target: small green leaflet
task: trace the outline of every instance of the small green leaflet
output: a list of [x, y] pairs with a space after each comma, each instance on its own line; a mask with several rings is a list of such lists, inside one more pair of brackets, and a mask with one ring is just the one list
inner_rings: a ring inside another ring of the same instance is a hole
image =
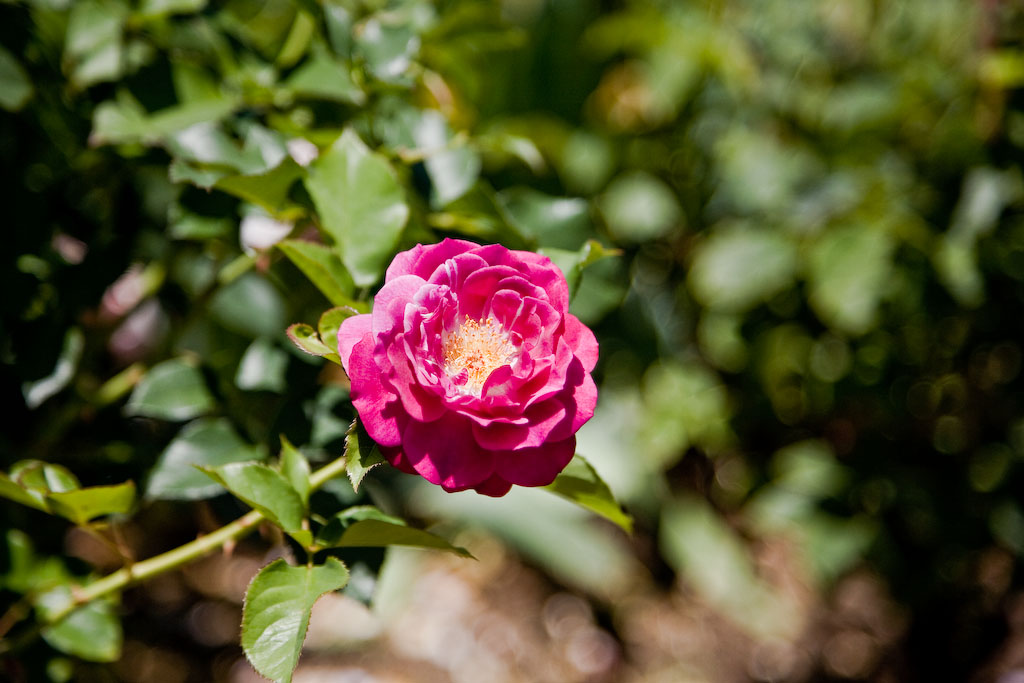
[[358, 491], [358, 487], [368, 471], [384, 462], [383, 456], [376, 445], [359, 423], [358, 419], [354, 419], [350, 426], [346, 435], [345, 446], [346, 460], [346, 471], [352, 484], [354, 491]]
[[565, 498], [613, 522], [628, 533], [632, 533], [633, 523], [632, 517], [624, 512], [615, 499], [609, 488], [596, 471], [583, 457], [577, 454], [565, 469], [556, 478], [554, 482], [544, 488]]
[[314, 356], [323, 357], [340, 365], [340, 358], [334, 349], [330, 348], [323, 342], [315, 329], [310, 325], [303, 323], [294, 323], [287, 328], [286, 333], [288, 337], [301, 351]]
[[278, 683], [290, 683], [293, 671], [298, 661], [307, 629], [312, 606], [322, 594], [343, 588], [350, 576], [343, 563], [335, 558], [328, 558], [323, 565], [299, 567], [290, 566], [282, 559], [278, 559], [262, 569], [251, 582], [246, 593], [242, 622], [242, 646], [249, 661], [260, 674]]

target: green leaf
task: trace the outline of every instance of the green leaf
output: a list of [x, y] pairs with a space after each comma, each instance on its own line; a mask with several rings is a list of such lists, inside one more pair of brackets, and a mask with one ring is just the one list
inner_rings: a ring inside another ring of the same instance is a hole
[[96, 600], [78, 608], [58, 623], [42, 629], [42, 635], [46, 642], [59, 651], [93, 662], [113, 662], [120, 658], [123, 636], [122, 626], [111, 603], [105, 600]]
[[52, 511], [79, 525], [84, 525], [93, 518], [111, 514], [125, 514], [132, 509], [135, 498], [135, 485], [131, 481], [116, 485], [88, 487], [70, 491], [51, 493], [46, 497]]
[[334, 250], [325, 245], [301, 240], [285, 240], [276, 245], [288, 257], [324, 295], [335, 306], [351, 305], [354, 284], [351, 277]]
[[215, 402], [207, 387], [200, 371], [184, 359], [171, 359], [158, 364], [149, 370], [133, 391], [125, 408], [126, 414], [130, 416], [142, 416], [174, 421], [184, 421], [208, 412], [214, 408]]
[[20, 64], [7, 49], [0, 46], [0, 106], [9, 111], [16, 111], [22, 108], [33, 95], [33, 87], [28, 75]]
[[611, 232], [616, 239], [636, 243], [657, 238], [665, 235], [681, 222], [683, 215], [672, 190], [659, 179], [642, 171], [634, 171], [620, 176], [613, 181], [599, 201], [599, 205]]
[[338, 345], [337, 337], [338, 331], [342, 323], [348, 318], [359, 313], [355, 309], [346, 306], [333, 308], [324, 312], [319, 319], [318, 324], [318, 331], [322, 342], [331, 349], [337, 349]]
[[349, 67], [339, 60], [334, 59], [322, 51], [318, 51], [289, 77], [285, 84], [293, 93], [301, 97], [317, 98], [358, 105], [365, 101], [365, 95], [353, 80]]
[[878, 311], [892, 268], [892, 253], [896, 245], [890, 235], [869, 224], [853, 224], [830, 230], [814, 244], [809, 258], [810, 270], [808, 277], [810, 287], [809, 302], [822, 321], [834, 328], [853, 335], [861, 335], [873, 328], [877, 321]]
[[367, 286], [377, 282], [392, 257], [409, 214], [402, 188], [393, 169], [385, 158], [370, 151], [355, 132], [347, 130], [308, 167], [305, 183], [320, 215], [323, 228], [341, 249], [343, 262], [357, 285]]
[[285, 302], [279, 290], [264, 277], [254, 272], [247, 272], [219, 289], [213, 297], [209, 306], [211, 317], [227, 329], [254, 339], [261, 337], [272, 338], [280, 334], [281, 329], [285, 324]]
[[83, 89], [95, 83], [114, 80], [121, 76], [123, 44], [122, 28], [127, 14], [125, 7], [120, 4], [85, 0], [74, 4], [69, 16], [65, 41], [65, 57], [70, 64], [70, 79], [76, 87]]
[[461, 197], [474, 186], [479, 176], [481, 165], [480, 157], [476, 150], [469, 147], [463, 142], [453, 143], [453, 137], [444, 115], [434, 109], [421, 112], [412, 130], [412, 134], [416, 145], [425, 154], [424, 165], [431, 182], [431, 201], [434, 207], [442, 207]]
[[556, 478], [554, 482], [544, 488], [565, 498], [613, 522], [628, 533], [633, 533], [633, 518], [625, 513], [615, 499], [611, 491], [590, 463], [577, 454], [569, 464]]
[[696, 300], [709, 308], [730, 312], [744, 311], [786, 290], [793, 283], [798, 263], [796, 246], [786, 235], [776, 231], [733, 226], [716, 227], [709, 238], [695, 249], [688, 284]]
[[11, 480], [7, 475], [0, 473], [0, 496], [27, 506], [32, 507], [45, 512], [49, 512], [49, 508], [42, 493], [38, 491], [31, 491]]
[[537, 252], [550, 258], [554, 264], [560, 268], [565, 276], [571, 297], [575, 295], [579, 288], [583, 272], [588, 266], [604, 259], [620, 256], [622, 250], [605, 248], [599, 241], [590, 239], [577, 251], [570, 251], [554, 248], [541, 248]]
[[241, 359], [235, 378], [235, 384], [241, 389], [250, 391], [261, 390], [283, 393], [287, 387], [285, 375], [289, 358], [287, 353], [265, 338], [258, 338], [247, 349]]
[[236, 462], [216, 467], [204, 467], [204, 472], [227, 489], [234, 495], [262, 513], [265, 517], [279, 526], [306, 547], [312, 544], [312, 534], [301, 526], [305, 516], [305, 506], [300, 495], [285, 476], [266, 465], [253, 462]]
[[360, 30], [355, 31], [356, 45], [374, 76], [383, 81], [401, 82], [410, 66], [413, 55], [418, 51], [419, 41], [410, 22], [397, 14], [387, 14], [381, 13], [366, 20]]
[[358, 491], [358, 487], [368, 471], [385, 461], [379, 449], [366, 432], [358, 420], [354, 418], [346, 434], [345, 442], [346, 470], [354, 491]]
[[171, 14], [186, 13], [193, 13], [202, 10], [207, 4], [207, 0], [142, 0], [138, 12], [140, 16], [146, 19], [154, 19], [167, 16]]
[[23, 487], [45, 493], [71, 491], [80, 488], [80, 483], [73, 473], [62, 465], [54, 464], [36, 460], [24, 460], [16, 463], [10, 470], [10, 478], [16, 483]]
[[575, 251], [592, 232], [589, 202], [580, 198], [553, 197], [529, 188], [519, 187], [500, 192], [497, 197], [508, 214], [510, 222], [522, 233], [534, 239], [541, 246]]
[[341, 362], [336, 352], [322, 342], [317, 332], [310, 325], [303, 323], [296, 323], [291, 325], [287, 328], [286, 333], [289, 338], [300, 350], [311, 355], [327, 358], [337, 363]]
[[323, 565], [299, 567], [290, 566], [282, 559], [276, 560], [261, 570], [249, 585], [245, 599], [242, 622], [242, 646], [249, 661], [260, 674], [278, 683], [289, 683], [300, 654], [312, 606], [322, 594], [342, 588], [348, 581], [349, 574], [344, 565], [335, 558], [328, 558]]
[[187, 425], [160, 456], [150, 475], [146, 491], [147, 498], [170, 500], [193, 500], [213, 497], [223, 492], [223, 488], [194, 466], [214, 467], [234, 462], [260, 460], [266, 456], [261, 450], [242, 441], [228, 421], [222, 418], [202, 418]]
[[689, 583], [703, 599], [753, 633], [763, 637], [772, 634], [794, 634], [802, 625], [793, 608], [784, 597], [760, 580], [756, 573], [749, 553], [743, 541], [733, 529], [702, 500], [688, 496], [666, 505], [662, 512], [659, 539], [662, 555]]
[[85, 336], [79, 328], [70, 328], [65, 336], [61, 351], [53, 370], [48, 376], [22, 384], [22, 391], [27, 407], [34, 409], [66, 387], [74, 377], [84, 348]]
[[281, 451], [280, 460], [282, 473], [292, 487], [298, 494], [303, 503], [304, 508], [308, 507], [308, 503], [310, 492], [310, 483], [309, 479], [310, 469], [308, 461], [302, 453], [297, 449], [282, 434], [281, 439]]
[[347, 527], [337, 539], [324, 538], [324, 540], [331, 540], [330, 547], [374, 547], [405, 546], [441, 550], [454, 553], [463, 557], [473, 557], [466, 549], [452, 545], [448, 540], [427, 531], [413, 528], [400, 523], [372, 518], [357, 520]]
[[[273, 168], [262, 173], [247, 175], [230, 175], [216, 178], [208, 185], [252, 203], [260, 206], [272, 214], [278, 213], [285, 205], [292, 186], [303, 174], [303, 170], [289, 155]], [[199, 178], [205, 182], [207, 178]]]

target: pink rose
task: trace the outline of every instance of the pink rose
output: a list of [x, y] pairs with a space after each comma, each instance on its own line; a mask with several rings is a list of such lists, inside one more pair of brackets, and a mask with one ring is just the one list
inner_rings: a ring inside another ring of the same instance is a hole
[[568, 288], [562, 272], [546, 257], [497, 245], [478, 245], [467, 241], [447, 239], [438, 244], [417, 247], [397, 255], [387, 270], [385, 283], [374, 299], [373, 313], [349, 317], [338, 332], [339, 355], [351, 381], [352, 400], [367, 431], [393, 465], [452, 491], [472, 488], [489, 496], [503, 496], [513, 485], [538, 486], [550, 484], [575, 454], [575, 433], [593, 414], [598, 393], [591, 375], [599, 353], [594, 334], [568, 311]]

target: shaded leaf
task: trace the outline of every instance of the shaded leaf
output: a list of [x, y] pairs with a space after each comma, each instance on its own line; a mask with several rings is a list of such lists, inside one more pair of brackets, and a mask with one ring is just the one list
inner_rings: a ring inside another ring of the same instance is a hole
[[146, 489], [146, 496], [150, 498], [172, 500], [192, 500], [212, 497], [223, 492], [223, 488], [194, 466], [214, 467], [233, 462], [260, 460], [266, 456], [261, 450], [244, 442], [237, 434], [228, 421], [222, 418], [203, 418], [188, 424], [162, 453], [152, 471]]
[[347, 65], [323, 52], [315, 52], [313, 56], [293, 73], [285, 82], [285, 86], [301, 97], [318, 98], [352, 104], [362, 104], [365, 100], [365, 95], [354, 81]]
[[251, 582], [246, 593], [242, 622], [242, 646], [249, 661], [260, 674], [278, 682], [289, 682], [299, 657], [305, 637], [312, 606], [322, 594], [342, 588], [348, 582], [348, 571], [337, 558], [328, 558], [322, 566], [291, 567], [282, 559], [278, 559], [262, 569]]
[[22, 391], [27, 407], [31, 409], [35, 409], [49, 398], [58, 393], [70, 383], [74, 376], [84, 347], [85, 339], [84, 334], [77, 328], [72, 328], [66, 333], [61, 351], [54, 368], [52, 372], [46, 377], [22, 384]]
[[[272, 214], [276, 213], [284, 207], [292, 186], [303, 174], [302, 168], [289, 155], [271, 169], [262, 173], [246, 175], [230, 175], [219, 177], [208, 185], [260, 206]], [[201, 177], [201, 182], [207, 182], [207, 177]]]
[[334, 250], [325, 245], [301, 240], [285, 240], [277, 244], [278, 248], [299, 268], [331, 303], [336, 306], [350, 305], [354, 284], [351, 277]]
[[135, 485], [131, 481], [116, 485], [88, 487], [69, 491], [50, 493], [47, 497], [50, 509], [55, 513], [79, 525], [85, 524], [93, 518], [111, 514], [126, 514], [132, 509], [135, 499]]
[[292, 487], [298, 494], [303, 503], [304, 507], [308, 506], [308, 501], [310, 493], [310, 466], [305, 456], [289, 442], [287, 438], [281, 435], [281, 451], [280, 460], [282, 473]]
[[288, 361], [288, 354], [266, 338], [258, 338], [246, 350], [241, 359], [235, 377], [235, 384], [242, 390], [262, 390], [283, 393], [286, 388], [286, 373]]
[[171, 359], [158, 364], [149, 370], [133, 391], [125, 408], [126, 414], [133, 416], [142, 416], [174, 421], [184, 421], [208, 412], [214, 408], [215, 403], [205, 384], [203, 377], [198, 369], [183, 359]]
[[16, 111], [22, 108], [33, 95], [33, 87], [28, 75], [20, 64], [8, 50], [0, 46], [0, 106], [9, 111]]
[[473, 557], [466, 549], [452, 545], [448, 540], [427, 531], [410, 527], [406, 525], [380, 519], [368, 518], [356, 521], [346, 527], [339, 537], [335, 539], [325, 536], [324, 541], [331, 541], [328, 545], [332, 547], [373, 547], [406, 546], [448, 551], [464, 557]]
[[122, 626], [111, 603], [105, 600], [96, 600], [78, 608], [58, 623], [44, 628], [41, 634], [48, 644], [60, 651], [88, 661], [101, 662], [113, 662], [120, 658], [123, 636]]
[[358, 487], [368, 471], [385, 461], [379, 449], [366, 432], [358, 420], [354, 419], [347, 431], [345, 441], [346, 471], [355, 491], [358, 491]]

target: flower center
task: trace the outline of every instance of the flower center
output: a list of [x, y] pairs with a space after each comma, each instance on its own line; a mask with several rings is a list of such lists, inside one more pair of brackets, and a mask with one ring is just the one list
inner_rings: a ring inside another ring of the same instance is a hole
[[484, 383], [494, 370], [505, 365], [513, 364], [517, 357], [518, 350], [512, 343], [507, 334], [495, 320], [490, 318], [480, 321], [469, 319], [464, 321], [452, 331], [445, 334], [443, 344], [445, 371], [459, 386], [460, 393], [471, 394], [479, 397]]

